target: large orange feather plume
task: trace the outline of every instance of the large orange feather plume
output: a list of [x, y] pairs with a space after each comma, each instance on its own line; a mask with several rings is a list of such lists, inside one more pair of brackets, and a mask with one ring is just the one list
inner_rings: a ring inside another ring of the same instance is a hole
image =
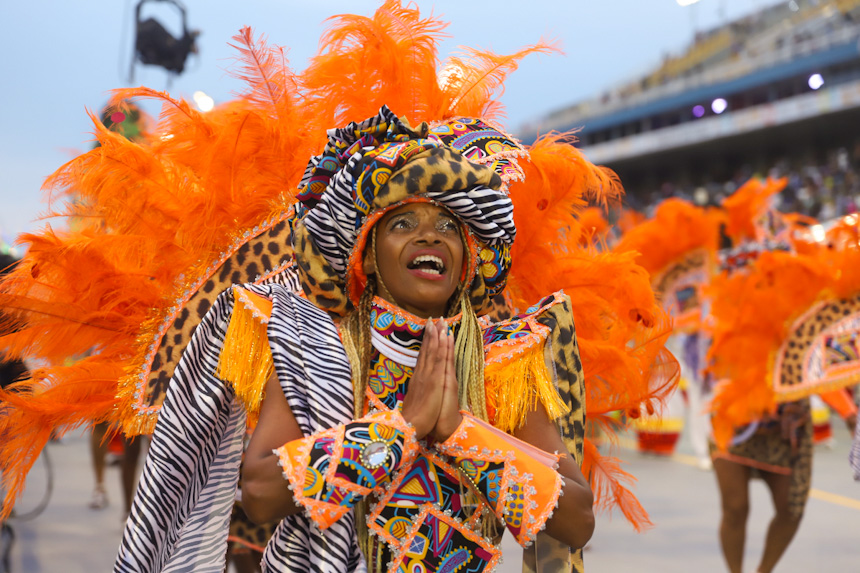
[[[653, 410], [656, 402], [664, 401], [675, 387], [678, 377], [678, 363], [663, 347], [672, 329], [671, 320], [655, 299], [647, 272], [635, 262], [635, 253], [600, 252], [591, 242], [590, 229], [584, 227], [578, 216], [591, 204], [617, 204], [624, 191], [613, 171], [590, 164], [573, 144], [573, 134], [550, 134], [540, 138], [531, 146], [529, 159], [521, 162], [526, 174], [525, 181], [511, 185], [510, 194], [515, 205], [514, 214], [518, 232], [512, 253], [513, 262], [507, 292], [513, 308], [524, 309], [544, 293], [562, 290], [570, 296], [586, 383], [587, 414], [589, 421], [603, 425], [611, 435], [615, 428], [608, 418], [608, 413], [620, 410], [638, 415], [640, 409]], [[648, 525], [647, 516], [623, 484], [627, 479], [617, 460], [603, 457], [596, 448], [590, 445], [584, 450], [585, 462], [599, 508], [616, 502], [637, 529]]]
[[[47, 228], [19, 239], [30, 248], [22, 263], [0, 286], [0, 305], [9, 310], [0, 344], [16, 356], [37, 357], [43, 365], [13, 391], [0, 395], [12, 407], [0, 423], [0, 434], [14, 436], [0, 445], [0, 464], [11, 501], [23, 485], [23, 478], [52, 432], [101, 421], [111, 422], [133, 433], [147, 430], [130, 422], [132, 391], [117, 383], [134, 371], [165, 318], [172, 315], [187, 286], [206, 273], [223, 252], [259, 224], [288, 209], [308, 158], [322, 150], [326, 129], [375, 115], [383, 104], [414, 123], [464, 116], [503, 117], [500, 97], [505, 78], [525, 55], [556, 50], [543, 41], [507, 56], [466, 48], [440, 65], [437, 50], [446, 23], [389, 0], [370, 17], [340, 16], [333, 19], [316, 56], [301, 75], [290, 70], [283, 48], [269, 46], [245, 27], [233, 40], [239, 53], [237, 74], [248, 86], [235, 100], [206, 113], [194, 110], [189, 103], [146, 88], [116, 90], [110, 104], [121, 108], [128, 99], [147, 98], [163, 103], [158, 125], [145, 142], [132, 142], [108, 130], [93, 116], [94, 132], [100, 146], [62, 166], [45, 184], [56, 205], [51, 214], [83, 222], [70, 231]], [[571, 135], [553, 134], [537, 139], [523, 165], [528, 180], [511, 186], [518, 232], [509, 292], [514, 306], [523, 308], [550, 292], [563, 289], [571, 296], [587, 383], [589, 414], [598, 419], [615, 408], [634, 412], [665, 396], [675, 384], [677, 365], [662, 347], [672, 323], [655, 301], [644, 270], [631, 255], [600, 253], [580, 242], [584, 231], [575, 216], [590, 202], [604, 205], [618, 200], [623, 191], [614, 173], [591, 165], [573, 145]], [[648, 520], [622, 482], [628, 477], [613, 460], [602, 458], [594, 447], [586, 447], [586, 461], [600, 505], [614, 500], [635, 524]]]
[[636, 261], [652, 275], [656, 274], [691, 251], [703, 249], [714, 258], [718, 247], [720, 217], [718, 213], [711, 212], [678, 198], [672, 198], [662, 201], [656, 208], [653, 217], [628, 230], [615, 245], [614, 249], [621, 252], [634, 251], [638, 253]]
[[720, 447], [726, 448], [735, 429], [775, 412], [776, 403], [772, 381], [773, 357], [789, 333], [792, 322], [821, 297], [832, 283], [830, 269], [819, 260], [812, 257], [783, 252], [763, 252], [750, 268], [730, 275], [722, 274], [713, 279], [709, 289], [714, 321], [711, 346], [708, 353], [709, 370], [719, 381], [711, 406], [715, 440]]
[[736, 243], [742, 240], [751, 240], [759, 238], [758, 234], [762, 228], [760, 219], [768, 210], [768, 205], [772, 196], [782, 191], [788, 183], [787, 178], [761, 180], [757, 178], [751, 178], [722, 202], [722, 206], [725, 210], [727, 215], [726, 233]]

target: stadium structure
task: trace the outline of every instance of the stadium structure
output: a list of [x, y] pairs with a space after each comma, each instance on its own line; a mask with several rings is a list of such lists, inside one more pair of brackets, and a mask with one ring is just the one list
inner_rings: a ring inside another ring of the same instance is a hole
[[595, 97], [556, 111], [521, 130], [524, 141], [527, 133], [579, 130], [577, 144], [593, 162], [611, 167], [620, 175], [634, 207], [673, 193], [673, 189], [705, 188], [713, 195], [714, 184], [739, 180], [739, 173], [766, 175], [787, 164], [823, 165], [835, 158], [845, 167], [846, 160], [860, 167], [860, 0], [794, 0], [780, 2], [743, 18], [695, 35], [694, 42], [681, 54], [665, 58], [656, 69]]

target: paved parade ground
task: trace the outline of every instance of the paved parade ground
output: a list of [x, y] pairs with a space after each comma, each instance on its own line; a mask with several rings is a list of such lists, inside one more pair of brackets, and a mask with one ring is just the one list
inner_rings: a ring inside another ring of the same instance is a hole
[[[640, 479], [635, 490], [656, 526], [643, 534], [636, 534], [620, 515], [598, 515], [596, 532], [586, 552], [587, 573], [708, 573], [725, 571], [717, 542], [718, 501], [714, 473], [693, 467], [686, 443], [683, 439], [673, 459], [646, 457], [628, 449], [621, 449], [621, 457], [628, 462], [625, 467]], [[11, 520], [15, 536], [11, 551], [10, 573], [94, 573], [110, 571], [122, 531], [118, 467], [108, 467], [106, 478], [111, 505], [99, 512], [87, 509], [93, 485], [87, 435], [78, 431], [48, 446], [54, 481], [53, 491], [44, 513], [28, 521]], [[835, 428], [836, 443], [832, 449], [819, 446], [816, 450], [812, 493], [800, 531], [777, 569], [779, 573], [857, 572], [860, 565], [860, 483], [854, 483], [846, 459], [850, 442], [847, 431], [841, 426]], [[757, 481], [753, 485], [745, 571], [754, 572], [772, 507], [765, 486]], [[16, 508], [19, 514], [30, 513], [42, 501], [46, 485], [46, 464], [38, 460], [28, 480], [28, 490]], [[506, 535], [506, 558], [497, 573], [519, 572], [519, 554]]]

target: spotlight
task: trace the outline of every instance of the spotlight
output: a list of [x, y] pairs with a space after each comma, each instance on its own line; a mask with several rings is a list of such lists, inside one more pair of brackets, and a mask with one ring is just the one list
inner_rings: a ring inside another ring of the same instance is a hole
[[[188, 30], [186, 10], [179, 0], [139, 0], [135, 10], [135, 52], [133, 60], [130, 80], [133, 81], [133, 72], [135, 60], [143, 64], [159, 66], [177, 75], [182, 73], [189, 54], [198, 52], [196, 40], [200, 33], [196, 30]], [[181, 37], [176, 38], [155, 18], [142, 19], [142, 9], [144, 4], [151, 1], [157, 1], [172, 5], [180, 12], [182, 31]]]
[[712, 101], [711, 107], [712, 111], [716, 114], [720, 114], [726, 110], [728, 106], [728, 104], [726, 100], [722, 98], [718, 98]]
[[705, 108], [701, 105], [697, 105], [692, 108], [692, 113], [696, 118], [700, 118], [704, 116], [705, 112]]
[[816, 73], [809, 76], [808, 83], [809, 87], [813, 90], [817, 90], [825, 84], [824, 80], [821, 74]]
[[193, 98], [197, 106], [200, 111], [205, 112], [211, 111], [214, 107], [214, 99], [208, 95], [201, 91], [197, 91], [193, 93]]

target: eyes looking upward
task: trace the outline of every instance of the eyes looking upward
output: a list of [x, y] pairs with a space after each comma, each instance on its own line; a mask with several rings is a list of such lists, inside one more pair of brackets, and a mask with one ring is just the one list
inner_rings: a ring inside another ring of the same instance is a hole
[[463, 265], [464, 251], [459, 222], [447, 209], [427, 202], [414, 202], [399, 206], [386, 213], [377, 224], [375, 261], [369, 249], [365, 252], [364, 265], [366, 274], [377, 274], [385, 288], [380, 288], [378, 294], [401, 308], [421, 317], [437, 317], [444, 316], [451, 298], [459, 285]]
[[[395, 212], [388, 221], [387, 226], [388, 232], [408, 232], [416, 230], [419, 227], [420, 221], [419, 215], [413, 210], [403, 212], [399, 213]], [[443, 235], [459, 237], [459, 225], [453, 216], [445, 210], [440, 208], [434, 225], [435, 231]]]

